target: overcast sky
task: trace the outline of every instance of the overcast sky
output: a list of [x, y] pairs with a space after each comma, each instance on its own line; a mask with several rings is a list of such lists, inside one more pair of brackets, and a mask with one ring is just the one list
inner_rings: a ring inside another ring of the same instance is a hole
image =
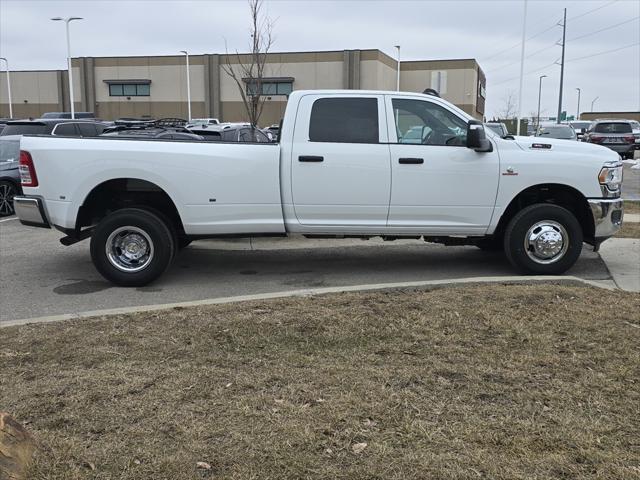
[[[476, 58], [487, 75], [487, 117], [501, 110], [510, 91], [517, 95], [524, 0], [485, 1], [387, 0], [336, 1], [322, 0], [265, 0], [265, 10], [276, 22], [274, 51], [292, 51], [362, 49], [377, 48], [395, 57], [394, 45], [401, 44], [404, 60], [467, 58]], [[64, 69], [66, 52], [63, 23], [49, 21], [52, 16], [82, 16], [85, 20], [72, 24], [72, 56], [147, 55], [172, 54], [185, 49], [193, 53], [225, 53], [225, 38], [231, 50], [245, 51], [248, 44], [248, 9], [245, 0], [0, 0], [0, 55], [9, 58], [12, 70]], [[563, 7], [568, 9], [564, 108], [572, 115], [577, 107], [577, 86], [582, 90], [581, 111], [589, 111], [592, 99], [599, 97], [594, 110], [640, 111], [640, 0], [587, 0], [575, 1], [553, 0], [528, 0], [527, 29], [523, 115], [536, 111], [539, 75], [548, 75], [543, 84], [542, 115], [554, 115], [557, 110], [560, 67], [552, 63], [560, 58], [561, 48], [554, 44], [561, 39], [561, 27], [553, 26], [561, 20]]]

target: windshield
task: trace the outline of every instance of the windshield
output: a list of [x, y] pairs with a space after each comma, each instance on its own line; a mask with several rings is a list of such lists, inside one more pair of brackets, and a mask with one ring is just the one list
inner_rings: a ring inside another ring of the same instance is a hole
[[605, 123], [598, 123], [595, 127], [594, 131], [598, 133], [605, 133], [618, 134], [631, 133], [632, 131], [631, 125], [629, 123], [615, 122], [609, 122]]
[[0, 140], [0, 163], [11, 162], [15, 162], [19, 160], [20, 144], [19, 140]]
[[49, 133], [49, 127], [42, 123], [37, 123], [29, 123], [7, 124], [0, 134], [0, 136], [16, 135], [39, 134], [45, 134]]
[[574, 130], [570, 127], [566, 126], [550, 126], [548, 127], [542, 127], [540, 131], [540, 136], [548, 136], [552, 138], [563, 139], [575, 139], [575, 134]]

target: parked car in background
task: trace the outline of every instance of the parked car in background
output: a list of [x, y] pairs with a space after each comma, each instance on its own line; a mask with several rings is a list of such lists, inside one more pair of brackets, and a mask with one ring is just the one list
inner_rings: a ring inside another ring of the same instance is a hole
[[110, 129], [101, 135], [101, 137], [135, 138], [146, 139], [184, 140], [203, 140], [202, 136], [191, 133], [185, 129], [174, 129], [152, 126], [147, 128], [118, 128]]
[[624, 158], [633, 158], [636, 147], [636, 137], [633, 131], [632, 122], [628, 120], [621, 120], [613, 119], [611, 120], [597, 120], [592, 123], [585, 135], [585, 141], [591, 143], [598, 144], [609, 148], [618, 153]]
[[139, 118], [124, 117], [116, 119], [112, 123], [115, 125], [125, 125], [129, 126], [140, 125], [144, 125], [149, 124], [155, 122], [155, 119], [149, 118]]
[[577, 140], [577, 136], [575, 131], [570, 125], [564, 124], [553, 124], [549, 125], [541, 125], [538, 132], [536, 136], [543, 137], [553, 138], [567, 140]]
[[640, 149], [640, 122], [633, 120], [631, 121], [630, 121], [632, 128], [632, 132], [634, 136], [635, 142], [634, 141], [636, 149]]
[[582, 121], [576, 120], [578, 121], [571, 121], [570, 120], [569, 125], [575, 130], [577, 137], [578, 140], [582, 141], [584, 134], [587, 130], [591, 124], [591, 122], [589, 121]]
[[191, 132], [200, 135], [207, 141], [236, 142], [263, 143], [269, 143], [273, 141], [266, 133], [259, 129], [251, 127], [249, 123], [224, 123], [226, 124], [197, 126], [188, 129]]
[[[39, 118], [46, 119], [71, 119], [71, 112], [46, 112]], [[96, 115], [92, 112], [74, 112], [74, 119], [94, 119]]]
[[100, 135], [106, 127], [102, 124], [94, 121], [84, 120], [52, 119], [38, 119], [36, 120], [16, 120], [8, 122], [5, 127], [0, 133], [0, 137], [4, 136], [23, 135], [44, 135], [67, 136], [92, 137]]
[[0, 139], [0, 216], [12, 215], [14, 212], [13, 200], [15, 196], [22, 193], [20, 180], [19, 167], [20, 143], [20, 135], [16, 136], [5, 136]]
[[198, 119], [192, 119], [187, 123], [186, 127], [188, 128], [197, 126], [202, 125], [216, 125], [220, 124], [220, 121], [216, 118], [200, 118]]
[[489, 122], [484, 125], [496, 133], [501, 137], [503, 138], [509, 134], [508, 130], [505, 123], [499, 122]]

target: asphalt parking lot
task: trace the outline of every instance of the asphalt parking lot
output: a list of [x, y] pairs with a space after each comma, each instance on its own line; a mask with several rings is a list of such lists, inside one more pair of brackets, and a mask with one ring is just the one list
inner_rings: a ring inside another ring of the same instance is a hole
[[[362, 240], [322, 241], [279, 239], [252, 243], [247, 240], [234, 242], [198, 241], [179, 254], [168, 272], [158, 281], [146, 287], [128, 289], [116, 287], [105, 281], [93, 268], [88, 251], [88, 240], [66, 248], [59, 243], [60, 233], [53, 230], [27, 228], [14, 219], [4, 219], [0, 225], [0, 322], [21, 319], [122, 307], [156, 304], [308, 288], [490, 276], [509, 276], [515, 273], [501, 254], [490, 254], [473, 247], [447, 247], [416, 241], [382, 243]], [[566, 274], [592, 280], [606, 280], [611, 276], [599, 256], [586, 247], [579, 262]]]

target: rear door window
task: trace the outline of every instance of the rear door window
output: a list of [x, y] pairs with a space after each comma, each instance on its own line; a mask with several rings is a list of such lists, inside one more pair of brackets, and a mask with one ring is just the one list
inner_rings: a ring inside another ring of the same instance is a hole
[[53, 133], [56, 136], [77, 136], [78, 134], [75, 123], [60, 123], [54, 128]]
[[338, 98], [322, 98], [314, 101], [311, 113], [309, 131], [309, 141], [314, 142], [353, 143], [379, 143], [378, 100], [374, 98], [355, 98], [342, 97]]
[[96, 125], [92, 123], [79, 123], [78, 126], [80, 133], [83, 137], [92, 137], [97, 136], [98, 132], [97, 131]]

